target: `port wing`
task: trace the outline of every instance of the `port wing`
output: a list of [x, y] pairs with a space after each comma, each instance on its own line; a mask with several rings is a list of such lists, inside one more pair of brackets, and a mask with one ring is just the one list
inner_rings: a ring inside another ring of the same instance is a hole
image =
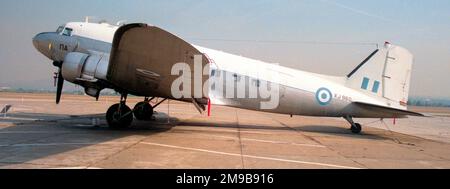
[[[113, 83], [115, 87], [126, 91], [132, 94], [142, 96], [156, 96], [166, 98], [172, 98], [171, 88], [172, 82], [181, 76], [171, 74], [173, 65], [180, 63], [186, 63], [189, 67], [191, 72], [187, 77], [192, 77], [187, 81], [196, 81], [199, 79], [193, 73], [195, 69], [194, 64], [195, 57], [201, 56], [201, 72], [209, 62], [207, 58], [199, 51], [189, 43], [174, 35], [160, 28], [144, 24], [129, 24], [120, 27], [115, 34], [112, 46], [107, 77], [109, 81]], [[207, 75], [201, 74], [202, 84], [209, 79]], [[191, 94], [194, 94], [195, 82], [190, 82]], [[186, 99], [191, 101], [191, 97]]]

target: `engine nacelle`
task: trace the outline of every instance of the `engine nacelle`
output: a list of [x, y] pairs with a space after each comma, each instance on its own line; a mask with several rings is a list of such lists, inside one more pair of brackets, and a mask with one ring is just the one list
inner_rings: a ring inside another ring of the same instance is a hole
[[62, 75], [64, 79], [70, 82], [75, 83], [82, 81], [95, 82], [99, 79], [106, 80], [107, 73], [109, 64], [109, 56], [94, 55], [90, 55], [83, 53], [75, 52], [71, 52], [66, 55], [63, 62], [62, 67]]

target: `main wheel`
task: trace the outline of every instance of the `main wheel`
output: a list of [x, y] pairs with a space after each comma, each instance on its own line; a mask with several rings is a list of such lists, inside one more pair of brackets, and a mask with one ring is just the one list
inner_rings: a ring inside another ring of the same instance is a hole
[[[124, 104], [120, 105], [121, 104], [115, 104], [109, 108], [106, 114], [106, 119], [110, 128], [117, 129], [119, 129], [128, 128], [131, 124], [133, 120], [133, 116], [132, 112], [130, 108]], [[119, 109], [120, 106], [120, 111]]]
[[151, 119], [153, 115], [153, 107], [147, 102], [140, 102], [136, 104], [133, 110], [133, 113], [136, 118], [136, 119], [141, 120], [151, 120]]
[[359, 134], [360, 133], [362, 129], [361, 124], [357, 123], [355, 123], [351, 128], [352, 133]]

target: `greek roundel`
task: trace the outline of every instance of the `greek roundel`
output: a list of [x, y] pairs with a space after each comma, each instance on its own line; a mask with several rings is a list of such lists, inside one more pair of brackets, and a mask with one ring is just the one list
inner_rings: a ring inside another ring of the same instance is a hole
[[329, 105], [332, 100], [332, 94], [330, 90], [326, 88], [321, 88], [317, 90], [316, 95], [316, 99], [319, 104], [323, 106]]

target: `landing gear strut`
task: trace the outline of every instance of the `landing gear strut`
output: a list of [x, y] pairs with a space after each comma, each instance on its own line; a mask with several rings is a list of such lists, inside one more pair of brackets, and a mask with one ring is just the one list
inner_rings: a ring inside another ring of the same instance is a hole
[[116, 104], [115, 104], [109, 108], [106, 114], [106, 119], [108, 123], [109, 127], [113, 128], [114, 129], [121, 129], [128, 128], [131, 124], [133, 120], [133, 115], [132, 111], [126, 104], [127, 94], [122, 94], [121, 97], [120, 103]]
[[126, 104], [127, 94], [122, 92], [121, 96], [120, 103], [112, 105], [108, 110], [106, 114], [106, 119], [108, 124], [110, 128], [117, 129], [124, 129], [129, 127], [133, 121], [133, 115], [139, 120], [151, 120], [154, 112], [153, 110], [161, 104], [168, 99], [164, 99], [157, 103], [157, 104], [153, 106], [149, 103], [155, 98], [150, 99], [146, 97], [144, 101], [137, 104], [132, 111]]
[[151, 99], [145, 98], [145, 100], [136, 104], [133, 110], [133, 113], [137, 120], [151, 120], [154, 112], [154, 108], [150, 105], [150, 101], [154, 99], [154, 98]]
[[353, 133], [358, 134], [360, 133], [362, 129], [361, 124], [357, 123], [354, 122], [352, 116], [345, 116], [344, 119], [345, 119], [351, 124], [351, 128], [350, 128], [352, 132]]

